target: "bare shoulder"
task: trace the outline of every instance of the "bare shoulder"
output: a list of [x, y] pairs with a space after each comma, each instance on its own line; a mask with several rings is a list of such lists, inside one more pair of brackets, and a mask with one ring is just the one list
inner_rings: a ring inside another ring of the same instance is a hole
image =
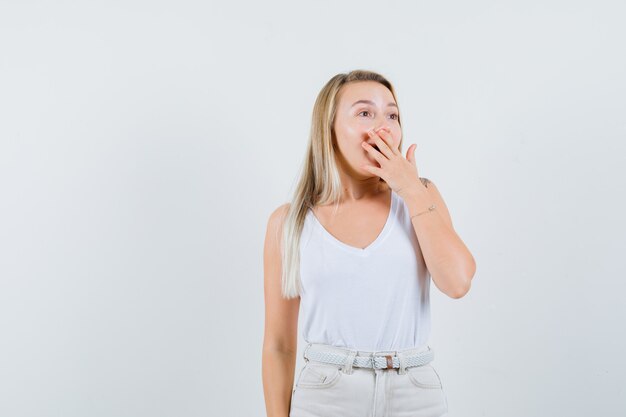
[[291, 203], [284, 203], [273, 210], [269, 217], [268, 222], [268, 229], [272, 229], [276, 231], [282, 228], [282, 226], [290, 208]]
[[437, 209], [442, 216], [445, 222], [454, 230], [450, 213], [441, 193], [438, 188], [432, 180], [424, 177], [419, 177], [420, 180], [427, 190], [433, 201]]
[[266, 250], [273, 250], [280, 246], [280, 239], [282, 232], [284, 221], [287, 216], [291, 203], [284, 203], [272, 211], [268, 218], [266, 230]]

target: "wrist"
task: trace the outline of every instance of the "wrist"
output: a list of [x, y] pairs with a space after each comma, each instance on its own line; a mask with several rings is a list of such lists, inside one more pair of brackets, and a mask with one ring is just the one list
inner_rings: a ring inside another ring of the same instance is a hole
[[411, 201], [420, 200], [427, 198], [428, 192], [427, 188], [420, 182], [417, 182], [408, 187], [405, 187], [397, 191], [397, 194], [405, 200], [408, 205]]
[[420, 191], [419, 189], [414, 192], [410, 193], [405, 197], [403, 197], [409, 211], [409, 215], [413, 216], [414, 215], [428, 210], [435, 202], [425, 189]]

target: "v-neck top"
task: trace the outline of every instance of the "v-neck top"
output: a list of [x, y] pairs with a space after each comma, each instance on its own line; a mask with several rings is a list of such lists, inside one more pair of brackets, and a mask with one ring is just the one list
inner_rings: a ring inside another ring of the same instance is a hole
[[339, 240], [326, 229], [319, 221], [311, 209], [308, 210], [307, 215], [313, 218], [313, 221], [330, 244], [332, 244], [349, 252], [351, 252], [359, 256], [367, 256], [379, 246], [383, 242], [395, 223], [395, 219], [398, 202], [397, 201], [398, 197], [392, 189], [391, 194], [391, 201], [388, 215], [382, 230], [373, 242], [364, 248], [358, 248], [347, 244]]
[[376, 239], [364, 248], [354, 247], [339, 240], [324, 228], [309, 208], [306, 215], [300, 241], [300, 275], [302, 283], [300, 306], [300, 317], [303, 339], [308, 343], [323, 343], [346, 348], [364, 351], [390, 351], [427, 346], [430, 332], [430, 304], [429, 299], [430, 277], [404, 200], [391, 189], [391, 203], [386, 222]]

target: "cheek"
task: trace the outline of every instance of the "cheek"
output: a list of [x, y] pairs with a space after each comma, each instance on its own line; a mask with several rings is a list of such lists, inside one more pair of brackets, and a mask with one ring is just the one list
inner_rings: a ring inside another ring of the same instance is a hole
[[355, 141], [358, 140], [362, 140], [368, 137], [367, 133], [367, 129], [362, 126], [354, 126], [350, 125], [343, 128], [343, 132], [347, 139]]
[[362, 142], [366, 141], [370, 138], [367, 132], [367, 128], [360, 126], [343, 126], [341, 133], [341, 140], [345, 148], [354, 148], [359, 149], [364, 151], [365, 150], [362, 146]]
[[402, 138], [402, 131], [398, 128], [399, 129], [394, 129], [392, 132], [393, 138], [393, 142], [395, 147], [398, 147], [400, 142]]

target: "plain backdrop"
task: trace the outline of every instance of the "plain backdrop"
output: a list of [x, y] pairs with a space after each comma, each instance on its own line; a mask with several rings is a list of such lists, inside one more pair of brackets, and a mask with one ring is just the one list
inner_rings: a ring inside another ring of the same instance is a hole
[[[418, 173], [436, 182], [450, 210], [455, 228], [478, 262], [470, 293], [458, 300], [448, 298], [431, 284], [432, 332], [430, 342], [453, 417], [626, 416], [625, 252], [626, 124], [626, 7], [622, 1], [315, 1], [214, 2], [200, 1], [0, 1], [0, 415], [10, 417], [265, 416], [261, 364], [264, 318], [262, 251], [268, 215], [291, 197], [307, 144], [313, 103], [319, 90], [333, 75], [355, 69], [372, 69], [388, 77], [397, 89], [404, 127], [404, 151], [415, 142]], [[297, 369], [303, 364], [301, 340]]]

